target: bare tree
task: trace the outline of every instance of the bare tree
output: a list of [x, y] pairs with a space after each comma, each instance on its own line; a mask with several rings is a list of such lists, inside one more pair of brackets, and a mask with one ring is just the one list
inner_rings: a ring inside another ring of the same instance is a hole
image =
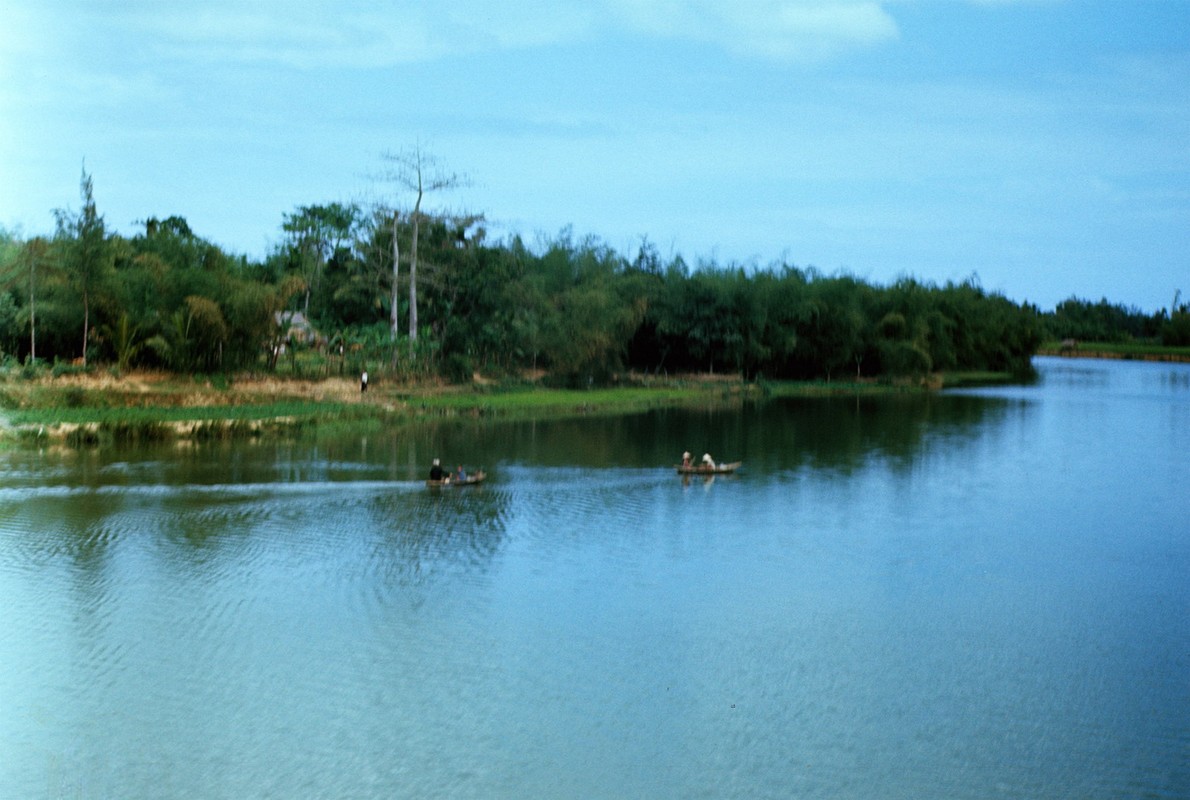
[[393, 216], [393, 313], [389, 320], [393, 327], [393, 338], [395, 339], [400, 332], [400, 308], [401, 302], [400, 295], [400, 288], [396, 281], [401, 275], [401, 249], [396, 237], [396, 224], [400, 219], [401, 215], [394, 211]]
[[[425, 194], [441, 190], [458, 188], [469, 184], [465, 177], [444, 169], [436, 157], [424, 152], [419, 144], [412, 148], [396, 152], [387, 151], [381, 155], [387, 165], [382, 174], [381, 178], [395, 183], [403, 189], [415, 192], [415, 201], [410, 217], [412, 235], [410, 255], [409, 338], [411, 342], [416, 341], [418, 326], [417, 288], [418, 244], [422, 202]], [[393, 335], [396, 335], [397, 322], [396, 283], [398, 272], [398, 253], [396, 232], [397, 218], [394, 212], [393, 222], [394, 228], [394, 298], [392, 314]]]

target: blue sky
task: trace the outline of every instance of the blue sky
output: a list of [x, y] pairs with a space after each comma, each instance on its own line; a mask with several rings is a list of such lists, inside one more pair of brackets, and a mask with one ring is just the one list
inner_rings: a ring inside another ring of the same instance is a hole
[[183, 215], [197, 233], [234, 252], [262, 258], [280, 238], [282, 215], [302, 204], [381, 199], [408, 207], [413, 199], [369, 177], [384, 166], [379, 155], [419, 144], [472, 185], [428, 200], [430, 208], [482, 212], [496, 237], [518, 233], [531, 243], [571, 226], [631, 257], [645, 236], [668, 258], [679, 253], [690, 263], [764, 265], [780, 261], [885, 284], [905, 275], [936, 283], [976, 277], [985, 288], [1047, 309], [1071, 295], [1154, 310], [1168, 306], [1177, 288], [1190, 295], [1190, 0], [589, 0], [285, 1], [7, 0], [0, 32], [0, 225], [28, 236], [53, 231], [52, 209], [79, 207], [78, 182], [84, 158], [108, 226], [131, 235], [145, 217]]

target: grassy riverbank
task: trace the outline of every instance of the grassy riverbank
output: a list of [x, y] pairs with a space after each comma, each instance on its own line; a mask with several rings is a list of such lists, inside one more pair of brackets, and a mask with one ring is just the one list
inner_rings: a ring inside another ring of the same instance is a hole
[[14, 375], [0, 376], [0, 440], [29, 442], [56, 441], [85, 445], [116, 441], [182, 439], [196, 440], [286, 434], [346, 425], [363, 428], [455, 417], [525, 418], [636, 412], [660, 407], [729, 405], [775, 397], [903, 393], [961, 385], [1007, 381], [1009, 376], [996, 373], [938, 375], [926, 384], [861, 382], [752, 383], [715, 376], [693, 376], [663, 379], [635, 377], [613, 387], [582, 390], [545, 388], [533, 383], [450, 385], [440, 383], [402, 384], [374, 381], [365, 394], [355, 381], [336, 378], [309, 380], [256, 377], [189, 378], [159, 373], [131, 373], [120, 377], [98, 372], [27, 378]]
[[1115, 343], [1109, 342], [1079, 342], [1072, 345], [1064, 345], [1060, 342], [1053, 341], [1044, 343], [1038, 352], [1039, 355], [1089, 358], [1097, 358], [1186, 363], [1190, 363], [1190, 347], [1170, 347], [1140, 342]]

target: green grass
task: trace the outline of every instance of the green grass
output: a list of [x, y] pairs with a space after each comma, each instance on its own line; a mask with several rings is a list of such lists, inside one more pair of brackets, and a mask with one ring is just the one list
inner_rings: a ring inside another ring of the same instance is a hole
[[673, 387], [663, 388], [641, 387], [618, 387], [586, 390], [519, 388], [513, 390], [459, 394], [427, 395], [408, 399], [411, 405], [429, 409], [464, 411], [478, 408], [497, 412], [540, 409], [569, 408], [580, 410], [598, 407], [617, 406], [659, 405], [702, 398], [715, 394], [704, 389]]
[[942, 388], [955, 388], [1011, 384], [1020, 380], [1008, 372], [978, 371], [965, 371], [963, 372], [947, 372], [941, 374]]
[[9, 423], [16, 426], [33, 425], [125, 424], [129, 425], [199, 421], [218, 421], [222, 422], [253, 421], [282, 418], [305, 419], [326, 416], [359, 416], [360, 406], [338, 403], [324, 403], [301, 401], [283, 401], [269, 404], [179, 407], [157, 406], [124, 408], [51, 406], [6, 412]]
[[1043, 344], [1038, 354], [1047, 355], [1067, 354], [1084, 357], [1104, 357], [1128, 359], [1129, 358], [1180, 361], [1190, 361], [1190, 347], [1168, 347], [1154, 343], [1140, 342], [1079, 342], [1075, 350], [1068, 352], [1062, 350], [1060, 341], [1051, 341]]

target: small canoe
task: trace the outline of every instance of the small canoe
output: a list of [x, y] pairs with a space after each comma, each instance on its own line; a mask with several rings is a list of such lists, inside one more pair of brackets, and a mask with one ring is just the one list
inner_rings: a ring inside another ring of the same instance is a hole
[[486, 478], [486, 473], [482, 471], [478, 471], [461, 480], [453, 477], [444, 478], [443, 480], [426, 480], [427, 487], [435, 488], [442, 487], [453, 487], [460, 488], [477, 485], [483, 482]]
[[710, 468], [704, 465], [698, 464], [687, 467], [678, 464], [676, 468], [679, 474], [690, 475], [704, 475], [727, 474], [732, 473], [742, 465], [742, 462], [732, 462], [730, 463], [719, 463], [714, 468]]

